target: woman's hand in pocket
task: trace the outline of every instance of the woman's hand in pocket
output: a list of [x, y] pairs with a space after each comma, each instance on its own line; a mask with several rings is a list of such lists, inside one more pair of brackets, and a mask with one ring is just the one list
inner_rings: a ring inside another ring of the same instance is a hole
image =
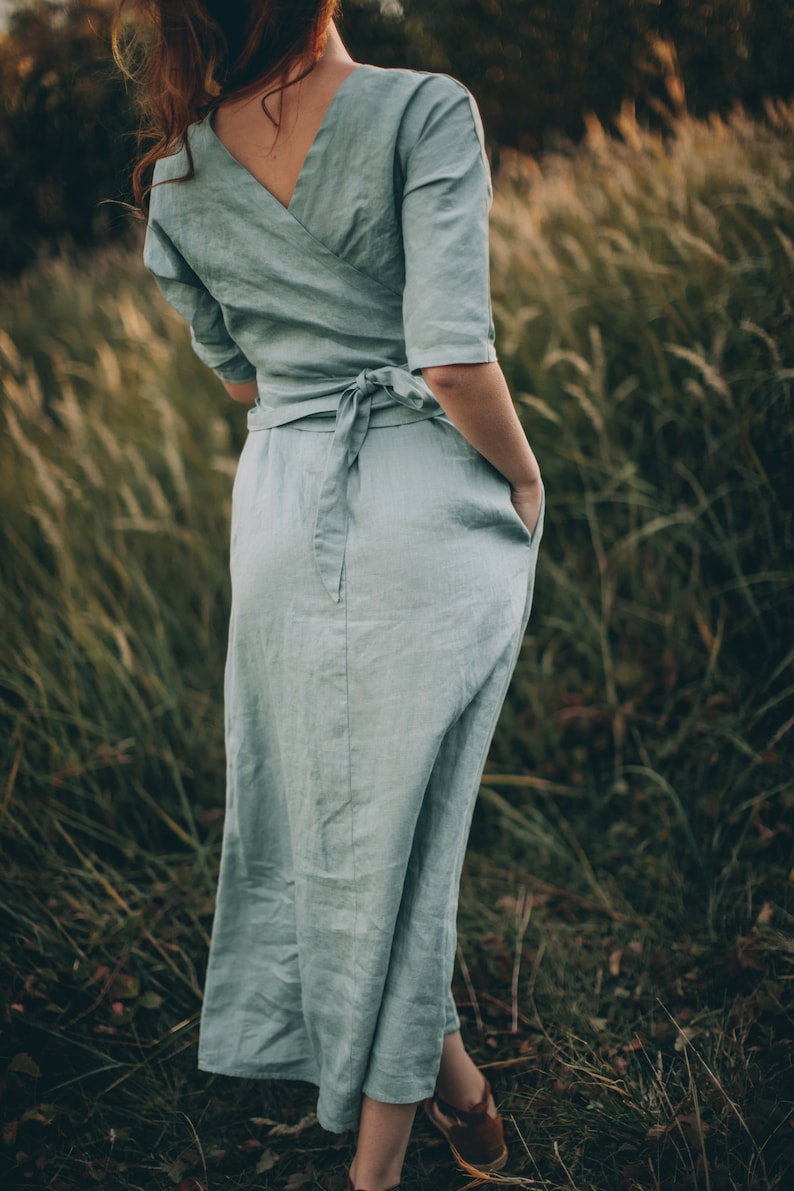
[[511, 489], [511, 500], [514, 507], [532, 536], [537, 527], [542, 501], [542, 484], [539, 477], [536, 482], [530, 485]]

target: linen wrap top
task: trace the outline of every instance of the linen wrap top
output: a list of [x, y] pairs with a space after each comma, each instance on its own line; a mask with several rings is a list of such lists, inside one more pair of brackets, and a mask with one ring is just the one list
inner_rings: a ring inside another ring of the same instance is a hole
[[315, 520], [314, 545], [317, 566], [330, 597], [338, 602], [347, 528], [347, 478], [369, 428], [445, 415], [419, 373], [429, 365], [485, 363], [496, 359], [489, 284], [488, 217], [493, 192], [479, 113], [467, 88], [447, 76], [361, 65], [346, 77], [332, 99], [306, 157], [289, 204], [285, 207], [228, 152], [206, 118], [187, 130], [195, 174], [187, 181], [188, 155], [184, 146], [156, 164], [143, 257], [168, 302], [188, 320], [194, 352], [225, 382], [257, 381], [258, 397], [247, 417], [250, 432], [286, 425], [333, 434]]

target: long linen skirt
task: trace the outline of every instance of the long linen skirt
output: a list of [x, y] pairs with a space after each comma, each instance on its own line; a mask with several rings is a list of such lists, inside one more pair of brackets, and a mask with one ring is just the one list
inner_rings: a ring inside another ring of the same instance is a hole
[[317, 1120], [329, 1131], [341, 1132], [357, 1124], [362, 1094], [390, 1103], [413, 1103], [433, 1093], [444, 1035], [460, 1027], [451, 991], [461, 868], [481, 773], [529, 616], [542, 520], [531, 535], [512, 506], [508, 482], [443, 417], [370, 429], [349, 477], [349, 516], [340, 602], [335, 603], [322, 585], [313, 553], [315, 513], [331, 435], [290, 425], [251, 433], [243, 450], [233, 492], [231, 563], [233, 597], [226, 676], [227, 803], [221, 868], [201, 1027], [199, 1066], [205, 1070], [244, 1077], [310, 1080], [318, 1086]]

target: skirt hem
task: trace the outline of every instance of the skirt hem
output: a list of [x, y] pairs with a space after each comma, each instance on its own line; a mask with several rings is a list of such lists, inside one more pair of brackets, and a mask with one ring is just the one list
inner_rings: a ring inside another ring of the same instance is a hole
[[[311, 1084], [319, 1089], [320, 1083], [317, 1074], [310, 1074], [304, 1069], [295, 1070], [281, 1067], [259, 1068], [255, 1070], [248, 1068], [216, 1063], [202, 1059], [198, 1061], [198, 1069], [206, 1073], [238, 1078], [260, 1080], [294, 1080]], [[433, 1087], [418, 1093], [403, 1093], [399, 1096], [379, 1094], [374, 1089], [368, 1090], [366, 1084], [362, 1089], [362, 1093], [382, 1103], [397, 1104], [420, 1103], [433, 1095], [435, 1088], [435, 1080]], [[326, 1131], [341, 1134], [357, 1127], [359, 1118], [355, 1116], [345, 1123], [326, 1117], [318, 1105], [317, 1117], [319, 1125]], [[445, 1028], [443, 1037], [460, 1029], [458, 1024], [452, 1028]]]
[[197, 1065], [199, 1070], [209, 1074], [215, 1074], [246, 1079], [297, 1080], [303, 1082], [308, 1082], [319, 1088], [319, 1080], [317, 1074], [309, 1074], [303, 1069], [299, 1069], [279, 1067], [259, 1068], [236, 1067], [199, 1059]]

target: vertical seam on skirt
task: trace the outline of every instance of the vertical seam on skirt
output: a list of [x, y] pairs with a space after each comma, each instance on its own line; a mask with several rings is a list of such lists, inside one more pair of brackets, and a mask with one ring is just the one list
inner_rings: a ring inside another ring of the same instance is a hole
[[352, 970], [350, 975], [353, 980], [353, 992], [351, 996], [351, 1019], [349, 1061], [349, 1093], [352, 1099], [355, 1093], [354, 1084], [354, 1059], [356, 1004], [356, 992], [355, 973], [357, 969], [357, 958], [358, 936], [357, 930], [358, 908], [358, 889], [355, 844], [355, 819], [353, 801], [351, 717], [350, 698], [349, 657], [349, 605], [347, 597], [345, 568], [343, 563], [343, 587], [345, 638], [345, 687], [348, 761], [348, 792], [350, 811], [351, 851], [351, 861], [353, 876], [354, 919], [353, 923]]

